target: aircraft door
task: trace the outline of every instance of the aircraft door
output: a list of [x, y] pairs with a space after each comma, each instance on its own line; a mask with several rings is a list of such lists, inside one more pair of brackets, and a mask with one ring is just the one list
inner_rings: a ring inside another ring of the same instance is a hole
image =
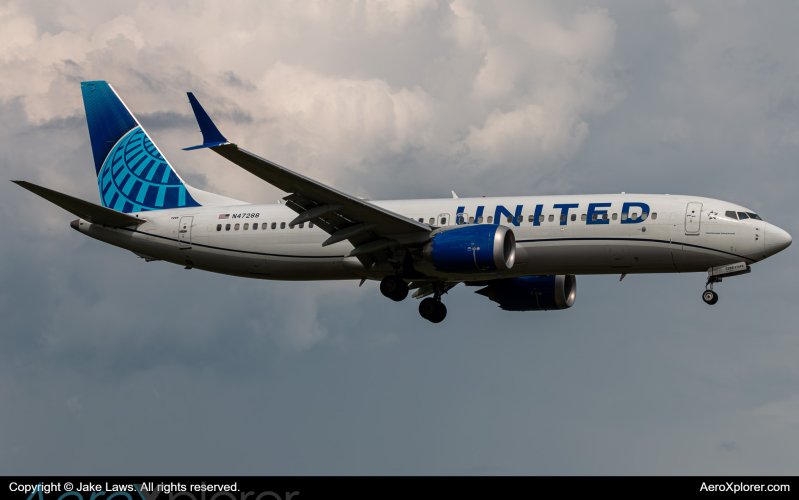
[[185, 216], [180, 218], [178, 232], [178, 240], [180, 249], [187, 249], [191, 248], [191, 231], [193, 220], [193, 216]]
[[692, 202], [687, 204], [685, 219], [685, 234], [699, 234], [700, 230], [700, 223], [701, 211], [703, 203]]

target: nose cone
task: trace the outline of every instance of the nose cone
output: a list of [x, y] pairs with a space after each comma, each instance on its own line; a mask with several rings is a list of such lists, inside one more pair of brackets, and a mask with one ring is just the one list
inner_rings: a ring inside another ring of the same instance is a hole
[[775, 254], [787, 248], [792, 242], [791, 236], [784, 230], [771, 224], [766, 224], [765, 233], [765, 253], [767, 257]]

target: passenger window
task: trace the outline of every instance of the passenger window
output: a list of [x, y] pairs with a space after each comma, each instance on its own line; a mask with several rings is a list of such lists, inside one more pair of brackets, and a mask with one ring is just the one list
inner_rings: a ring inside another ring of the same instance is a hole
[[628, 216], [628, 214], [626, 213], [622, 213], [621, 216], [621, 220], [627, 220]]
[[592, 221], [596, 221], [598, 218], [598, 214], [594, 213], [596, 214], [592, 214]]
[[280, 223], [280, 228], [283, 229], [285, 229], [286, 225], [285, 221]]
[[248, 230], [249, 226], [249, 223], [245, 223], [243, 226], [244, 231], [245, 230]]
[[648, 216], [648, 213], [644, 212], [641, 216], [642, 220], [646, 220]]
[[240, 228], [240, 224], [238, 223], [237, 222], [234, 226], [234, 230], [239, 230]]
[[314, 227], [312, 222], [309, 222], [309, 226], [308, 224], [309, 229]]
[[441, 220], [441, 226], [446, 225], [447, 221], [447, 220], [448, 219], [444, 218], [439, 219]]
[[483, 219], [485, 219], [481, 216], [477, 218], [477, 222], [478, 224], [482, 224], [483, 223]]
[[576, 214], [572, 214], [571, 217], [571, 221], [576, 221]]
[[293, 224], [289, 224], [289, 228], [292, 229], [294, 229], [295, 225]]
[[304, 223], [300, 223], [299, 226], [299, 228], [304, 228]]
[[566, 216], [565, 214], [561, 214], [560, 216], [560, 220], [561, 222], [565, 222], [566, 220]]
[[253, 227], [252, 228], [253, 230], [257, 230], [259, 225], [258, 223], [253, 223]]
[[508, 223], [512, 223], [513, 221], [513, 217], [508, 215], [507, 220]]
[[493, 216], [488, 216], [487, 219], [487, 223], [491, 224], [492, 222], [493, 224]]
[[637, 219], [637, 213], [632, 213], [631, 219], [632, 218], [633, 220]]
[[424, 219], [420, 217], [419, 219], [418, 217], [418, 222], [423, 223], [424, 221]]
[[519, 223], [523, 222], [523, 216], [521, 215], [520, 214], [517, 218], [517, 222]]
[[529, 215], [528, 220], [528, 222], [534, 222], [534, 215]]
[[554, 220], [554, 215], [550, 214], [548, 217], [548, 221], [551, 222], [555, 221]]
[[469, 224], [475, 223], [474, 222], [474, 217], [469, 217]]
[[276, 229], [277, 225], [274, 221], [271, 225], [271, 227], [273, 230]]
[[602, 219], [603, 221], [607, 221], [608, 219], [608, 214], [606, 213], [604, 214], [602, 214]]
[[585, 221], [587, 220], [587, 216], [586, 214], [582, 214], [581, 217], [581, 221]]
[[657, 220], [657, 213], [652, 213], [652, 218], [653, 220]]
[[741, 220], [747, 219], [749, 218], [747, 214], [744, 212], [738, 212], [738, 218]]
[[225, 226], [225, 230], [228, 231], [231, 229], [231, 225], [230, 224], [226, 224]]
[[430, 218], [429, 220], [429, 224], [432, 225], [436, 224], [435, 223], [435, 218]]
[[222, 225], [221, 224], [217, 224], [216, 230], [219, 231], [221, 231], [222, 227]]
[[613, 213], [612, 216], [612, 220], [617, 220], [618, 215], [617, 213]]
[[544, 215], [539, 215], [539, 223], [544, 221]]

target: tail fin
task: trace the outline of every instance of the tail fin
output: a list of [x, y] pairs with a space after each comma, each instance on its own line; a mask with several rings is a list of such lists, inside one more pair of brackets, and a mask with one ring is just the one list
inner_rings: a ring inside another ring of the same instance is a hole
[[105, 81], [81, 82], [82, 92], [99, 187], [103, 206], [125, 213], [175, 208], [201, 206], [191, 195], [182, 179], [178, 175], [111, 86]]

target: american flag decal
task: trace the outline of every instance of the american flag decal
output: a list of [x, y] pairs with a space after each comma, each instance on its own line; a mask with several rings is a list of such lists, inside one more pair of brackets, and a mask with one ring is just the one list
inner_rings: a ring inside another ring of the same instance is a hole
[[220, 214], [219, 217], [219, 219], [228, 219], [230, 214]]

